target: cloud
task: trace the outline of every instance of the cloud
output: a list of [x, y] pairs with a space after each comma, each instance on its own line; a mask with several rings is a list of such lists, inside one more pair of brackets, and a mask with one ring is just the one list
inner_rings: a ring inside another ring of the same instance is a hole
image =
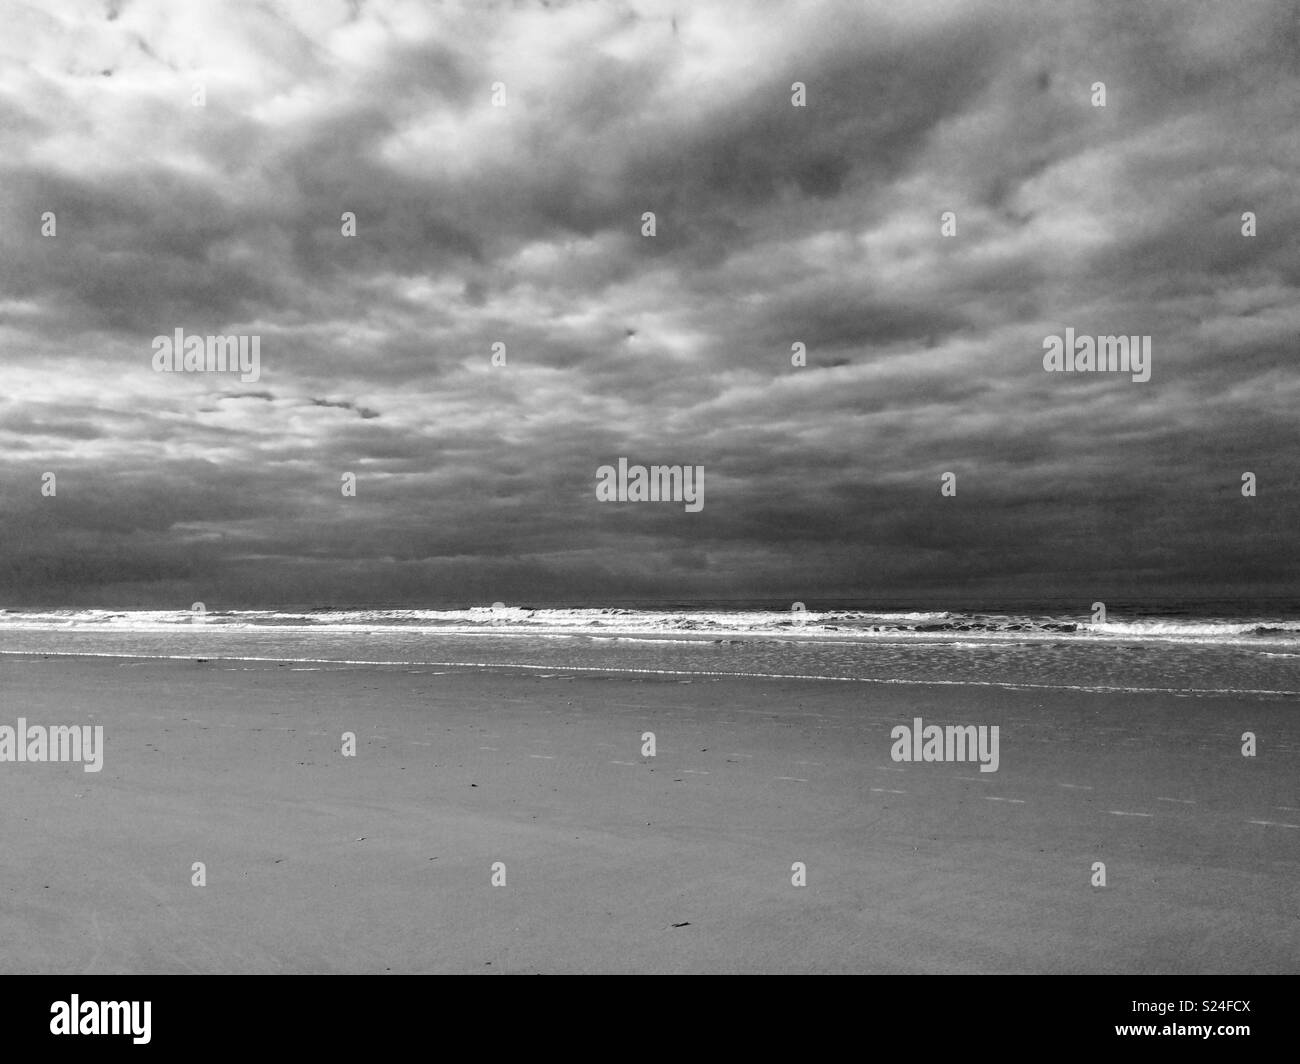
[[[0, 54], [0, 472], [1, 595], [18, 601], [129, 604], [750, 597], [969, 596], [1233, 593], [1298, 590], [1294, 338], [1300, 321], [1294, 184], [1297, 30], [1286, 3], [1115, 5], [1077, 0], [1031, 9], [1009, 2], [600, 4], [279, 3], [243, 8], [140, 1], [20, 10]], [[595, 501], [595, 470], [618, 459], [706, 466], [705, 510]], [[1042, 339], [1064, 331], [1152, 335], [1153, 378], [1043, 373]], [[259, 336], [262, 376], [153, 373], [150, 342], [179, 328], [188, 334]], [[943, 472], [958, 473], [957, 498], [939, 495]], [[1246, 470], [1259, 476], [1258, 498], [1239, 495]], [[44, 471], [58, 473], [57, 498], [39, 494]], [[955, 212], [957, 236], [940, 235], [942, 212]], [[792, 83], [806, 85], [807, 107], [791, 107]], [[355, 499], [338, 490], [344, 472], [357, 475]], [[1106, 82], [1107, 106], [1090, 106], [1096, 81]]]

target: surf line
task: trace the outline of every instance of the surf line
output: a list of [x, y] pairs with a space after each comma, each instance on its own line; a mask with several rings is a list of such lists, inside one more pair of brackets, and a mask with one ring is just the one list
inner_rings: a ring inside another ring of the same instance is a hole
[[[1014, 681], [916, 679], [749, 672], [575, 665], [565, 667], [566, 671], [628, 675], [655, 675], [798, 680], [888, 685], [974, 687], [1014, 690], [1076, 691], [1086, 693], [1236, 695], [1300, 696], [1300, 690], [1266, 689], [1137, 687], [1110, 685], [1045, 684]], [[457, 661], [409, 661], [354, 659], [327, 659], [242, 655], [208, 655], [202, 660], [213, 662], [316, 663], [340, 666], [397, 667], [408, 668], [412, 666], [478, 669], [554, 670], [556, 666], [525, 663]], [[0, 655], [29, 658], [103, 658], [129, 660], [194, 661], [196, 654], [159, 654], [87, 651], [26, 650], [0, 650]]]

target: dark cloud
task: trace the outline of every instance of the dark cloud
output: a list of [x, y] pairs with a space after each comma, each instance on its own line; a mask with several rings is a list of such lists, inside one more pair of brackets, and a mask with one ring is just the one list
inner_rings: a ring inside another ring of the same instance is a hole
[[[115, 2], [65, 21], [23, 8], [1, 49], [9, 74], [0, 93], [0, 495], [0, 594], [14, 601], [137, 604], [674, 598], [769, 595], [804, 600], [883, 594], [1068, 595], [1298, 592], [1295, 337], [1297, 333], [1296, 21], [1284, 2], [1221, 4], [811, 3], [790, 14], [763, 2], [665, 8], [606, 4], [504, 4], [455, 9], [391, 0], [303, 8], [171, 9]], [[1042, 339], [1063, 331], [1152, 335], [1152, 379], [1044, 373]], [[618, 461], [705, 465], [705, 509], [597, 502], [596, 468]], [[151, 342], [175, 331], [260, 338], [260, 374], [156, 374]], [[1244, 471], [1258, 475], [1258, 498], [1241, 497]], [[958, 496], [939, 495], [942, 473], [957, 473]], [[790, 106], [794, 81], [807, 85], [807, 107]], [[940, 235], [942, 212], [955, 212], [957, 236]], [[58, 474], [57, 497], [40, 494], [45, 472]], [[1089, 104], [1096, 81], [1106, 82], [1107, 107]]]
[[364, 419], [377, 418], [381, 415], [377, 412], [346, 401], [332, 401], [314, 398], [309, 401], [315, 406], [322, 407], [333, 407], [357, 412]]

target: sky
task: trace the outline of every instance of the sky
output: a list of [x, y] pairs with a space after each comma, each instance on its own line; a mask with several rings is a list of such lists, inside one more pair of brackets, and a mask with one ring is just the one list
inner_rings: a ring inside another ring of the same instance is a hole
[[[235, 608], [284, 604], [529, 604], [772, 597], [790, 600], [1067, 598], [1300, 595], [1297, 341], [1300, 336], [1300, 16], [1291, 2], [616, 2], [448, 4], [398, 1], [2, 3], [0, 49], [0, 605]], [[1150, 336], [1150, 376], [1044, 370], [1044, 339], [1065, 334]], [[257, 380], [229, 372], [156, 372], [154, 339], [177, 331], [259, 338]], [[600, 501], [597, 469], [626, 462], [703, 467], [703, 504]]]

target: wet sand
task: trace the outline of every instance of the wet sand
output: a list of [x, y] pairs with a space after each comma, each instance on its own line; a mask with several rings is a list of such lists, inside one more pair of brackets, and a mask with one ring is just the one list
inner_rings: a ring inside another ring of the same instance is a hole
[[[299, 669], [271, 664], [0, 656], [0, 724], [103, 724], [104, 769], [96, 775], [74, 764], [0, 763], [0, 972], [1115, 972], [1174, 973], [1296, 972], [1300, 966], [1300, 714], [1294, 700], [774, 680], [360, 668]], [[918, 716], [926, 723], [1000, 726], [1000, 769], [985, 774], [974, 764], [895, 764], [889, 730]], [[357, 757], [341, 756], [342, 732], [357, 733]], [[1241, 756], [1242, 732], [1257, 734], [1257, 757]], [[191, 885], [193, 862], [205, 862], [207, 886]], [[1092, 887], [1094, 862], [1105, 862], [1107, 886]], [[807, 886], [792, 886], [793, 863], [806, 864]], [[641, 756], [645, 731], [655, 732], [656, 757]], [[505, 886], [492, 886], [493, 862], [505, 863]]]

